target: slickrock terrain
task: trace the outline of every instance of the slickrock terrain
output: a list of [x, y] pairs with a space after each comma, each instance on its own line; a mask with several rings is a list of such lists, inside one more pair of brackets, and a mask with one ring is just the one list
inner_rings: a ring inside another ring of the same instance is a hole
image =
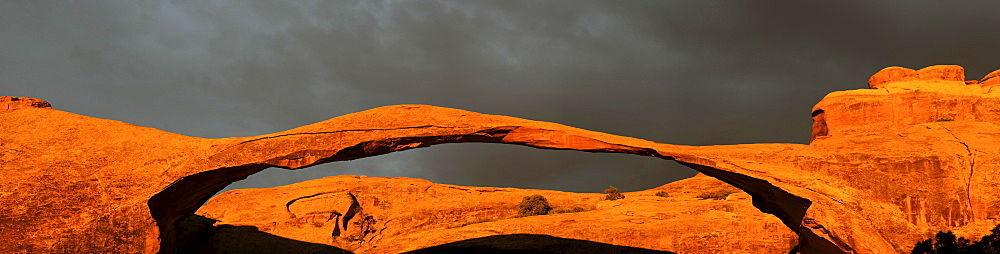
[[[983, 235], [1000, 221], [1000, 180], [998, 174], [1000, 134], [995, 71], [980, 81], [964, 81], [964, 71], [959, 66], [934, 66], [911, 72], [902, 68], [888, 68], [872, 76], [867, 89], [831, 93], [813, 108], [813, 141], [809, 144], [759, 144], [704, 146], [673, 145], [585, 130], [558, 124], [423, 105], [403, 105], [380, 107], [269, 135], [215, 139], [190, 137], [116, 121], [94, 118], [53, 109], [47, 102], [31, 98], [1, 97], [0, 104], [0, 192], [0, 253], [146, 253], [187, 251], [206, 218], [193, 216], [203, 202], [230, 183], [269, 167], [295, 169], [323, 163], [355, 159], [444, 143], [481, 142], [502, 143], [542, 148], [631, 154], [673, 160], [739, 188], [752, 197], [752, 206], [773, 216], [798, 236], [796, 250], [802, 253], [903, 253], [938, 230], [950, 230], [969, 239]], [[508, 233], [533, 232], [530, 225], [556, 225], [546, 219], [627, 209], [632, 203], [642, 207], [647, 197], [639, 195], [632, 201], [624, 201], [620, 208], [479, 223], [456, 228], [472, 230], [494, 224]], [[543, 238], [558, 247], [562, 243], [594, 244], [577, 239], [519, 234], [508, 238], [489, 236], [431, 247], [461, 247], [483, 242], [520, 241]], [[257, 232], [252, 226], [220, 226], [220, 232], [244, 232], [246, 242], [264, 242], [282, 238], [274, 234]], [[304, 211], [302, 218], [316, 218], [313, 204], [307, 198], [287, 204], [288, 212]], [[388, 249], [435, 244], [435, 228], [418, 234], [410, 246], [380, 245]], [[310, 250], [344, 249], [315, 243], [296, 241]], [[588, 235], [592, 239], [629, 245], [628, 236], [608, 239]], [[360, 194], [354, 194], [362, 208], [373, 205]], [[656, 215], [656, 211], [637, 209], [635, 214]], [[249, 203], [244, 209], [272, 210]], [[229, 221], [230, 215], [205, 213]], [[554, 201], [572, 204], [552, 193]], [[335, 207], [345, 207], [342, 196]], [[569, 231], [565, 237], [584, 233]]]
[[[228, 227], [249, 226], [280, 237], [306, 242], [331, 245], [357, 253], [399, 253], [418, 250], [465, 240], [496, 236], [519, 235], [543, 235], [566, 239], [584, 240], [616, 246], [636, 247], [629, 252], [651, 252], [656, 250], [680, 253], [787, 253], [797, 241], [797, 236], [774, 217], [760, 212], [753, 207], [747, 193], [738, 192], [718, 200], [697, 198], [701, 194], [737, 189], [711, 177], [701, 175], [650, 190], [625, 193], [626, 198], [612, 201], [605, 200], [605, 194], [481, 187], [470, 187], [436, 184], [421, 179], [343, 176], [328, 177], [275, 188], [233, 190], [209, 200], [196, 214], [209, 218], [201, 228], [208, 229], [213, 221], [223, 229]], [[555, 209], [548, 215], [517, 217], [519, 203], [524, 196], [543, 195]], [[215, 229], [221, 233], [211, 239], [192, 249], [232, 249], [230, 243], [244, 238], [241, 233]], [[497, 241], [479, 244], [497, 248]], [[555, 213], [578, 208], [583, 212]], [[597, 250], [588, 249], [578, 253], [601, 253]], [[671, 194], [667, 197], [655, 196], [660, 191]]]

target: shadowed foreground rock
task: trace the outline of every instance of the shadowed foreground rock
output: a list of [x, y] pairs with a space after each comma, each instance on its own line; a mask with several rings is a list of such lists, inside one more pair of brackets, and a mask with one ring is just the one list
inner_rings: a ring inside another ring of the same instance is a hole
[[516, 234], [512, 235], [496, 235], [456, 242], [413, 251], [405, 253], [412, 254], [449, 253], [572, 253], [618, 253], [641, 254], [673, 254], [670, 252], [658, 251], [638, 248], [612, 245], [573, 239], [559, 238], [546, 235]]
[[[387, 106], [347, 115], [278, 133], [258, 136], [217, 139], [194, 138], [116, 121], [93, 118], [48, 108], [48, 102], [9, 107], [0, 113], [0, 198], [4, 205], [0, 207], [0, 252], [148, 252], [176, 253], [179, 221], [193, 214], [204, 201], [230, 183], [269, 167], [295, 169], [322, 163], [354, 159], [443, 143], [484, 142], [515, 144], [539, 148], [624, 153], [674, 160], [739, 188], [752, 196], [755, 208], [773, 215], [799, 236], [799, 251], [806, 253], [890, 253], [907, 251], [913, 244], [939, 230], [950, 230], [969, 239], [986, 233], [1000, 219], [1000, 183], [997, 172], [1000, 133], [997, 100], [1000, 96], [990, 77], [983, 83], [955, 81], [955, 77], [965, 77], [949, 67], [936, 67], [940, 80], [918, 75], [919, 79], [884, 82], [869, 89], [831, 93], [814, 108], [814, 139], [811, 144], [760, 144], [709, 146], [672, 145], [590, 131], [558, 124], [423, 105]], [[5, 96], [4, 105], [23, 105]]]

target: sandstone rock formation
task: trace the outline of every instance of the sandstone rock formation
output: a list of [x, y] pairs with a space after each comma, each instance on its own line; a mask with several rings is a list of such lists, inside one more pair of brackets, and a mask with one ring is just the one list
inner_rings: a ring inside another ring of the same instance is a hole
[[872, 76], [869, 80], [869, 88], [876, 89], [882, 87], [888, 83], [912, 81], [935, 82], [956, 81], [963, 82], [965, 79], [964, 68], [956, 65], [934, 65], [916, 71], [911, 69], [900, 67], [887, 67]]
[[901, 253], [938, 230], [952, 230], [962, 237], [981, 236], [1000, 221], [1000, 180], [998, 175], [1000, 134], [992, 75], [979, 84], [966, 85], [952, 66], [923, 68], [912, 81], [908, 73], [894, 74], [868, 89], [831, 93], [814, 108], [814, 119], [823, 119], [814, 126], [812, 144], [759, 144], [708, 146], [672, 145], [584, 130], [558, 124], [423, 105], [387, 106], [347, 115], [282, 132], [260, 136], [213, 139], [189, 137], [116, 121], [93, 118], [42, 107], [9, 106], [0, 116], [0, 193], [0, 233], [0, 253], [49, 252], [97, 253], [118, 252], [174, 253], [178, 250], [179, 224], [184, 224], [207, 199], [228, 184], [269, 167], [295, 169], [323, 163], [361, 158], [444, 143], [483, 142], [515, 144], [539, 148], [624, 153], [674, 160], [734, 186], [750, 194], [755, 208], [773, 215], [799, 236], [797, 250], [803, 253]]
[[[735, 188], [716, 179], [701, 175], [649, 190], [627, 193], [628, 198], [614, 201], [604, 200], [604, 194], [482, 187], [467, 187], [432, 183], [423, 179], [343, 176], [328, 177], [275, 188], [233, 190], [214, 197], [196, 213], [211, 219], [216, 225], [249, 226], [280, 237], [306, 242], [331, 245], [357, 253], [402, 253], [466, 240], [499, 235], [543, 235], [652, 250], [686, 253], [786, 253], [797, 243], [797, 236], [776, 218], [760, 212], [752, 206], [748, 194], [740, 192], [729, 195], [728, 200], [697, 199], [698, 194]], [[557, 210], [578, 207], [586, 211], [516, 218], [517, 206], [522, 197], [537, 194], [544, 195]], [[238, 234], [223, 233], [214, 236], [210, 242], [217, 244], [206, 248], [225, 248], [221, 244], [243, 238]], [[671, 193], [669, 197], [655, 196], [660, 191]]]
[[990, 73], [979, 82], [964, 82], [964, 70], [961, 66], [945, 65], [927, 67], [917, 71], [900, 67], [889, 67], [881, 70], [870, 78], [869, 85], [871, 89], [840, 91], [830, 93], [813, 108], [813, 140], [833, 136], [892, 131], [899, 131], [914, 125], [942, 120], [1000, 123], [1000, 90], [991, 83], [1000, 82], [995, 76], [1000, 75], [1000, 70]]
[[988, 74], [978, 82], [985, 86], [992, 85], [996, 85], [1000, 84], [1000, 70], [996, 70]]
[[0, 96], [0, 112], [6, 112], [24, 108], [51, 108], [51, 105], [47, 102], [43, 100], [33, 98], [21, 97], [4, 96]]

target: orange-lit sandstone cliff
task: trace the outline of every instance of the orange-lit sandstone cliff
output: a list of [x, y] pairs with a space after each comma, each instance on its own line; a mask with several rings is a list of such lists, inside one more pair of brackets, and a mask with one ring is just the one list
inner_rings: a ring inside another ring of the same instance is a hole
[[[184, 229], [203, 202], [226, 185], [268, 167], [295, 169], [322, 163], [354, 159], [444, 143], [479, 142], [505, 143], [539, 148], [624, 153], [674, 160], [746, 191], [754, 207], [773, 216], [798, 236], [798, 250], [803, 253], [902, 253], [937, 230], [950, 230], [967, 237], [985, 234], [1000, 219], [1000, 159], [1000, 119], [997, 115], [997, 71], [978, 81], [963, 82], [964, 72], [959, 66], [934, 66], [919, 70], [888, 68], [873, 76], [867, 89], [831, 93], [813, 108], [813, 137], [811, 144], [756, 144], [713, 146], [679, 146], [595, 132], [551, 123], [423, 105], [387, 106], [347, 115], [278, 133], [259, 136], [216, 139], [194, 138], [116, 121], [99, 119], [51, 109], [47, 102], [27, 98], [1, 97], [0, 107], [0, 202], [0, 253], [45, 252], [80, 253], [144, 252], [174, 253], [189, 235]], [[587, 212], [522, 218], [546, 225], [545, 217], [583, 216]], [[309, 210], [308, 202], [291, 204], [288, 211]], [[473, 227], [516, 222], [499, 220], [467, 226]], [[640, 204], [648, 196], [632, 194]], [[253, 239], [277, 237], [268, 233]], [[525, 222], [511, 228], [533, 225]], [[433, 240], [432, 231], [423, 232]]]

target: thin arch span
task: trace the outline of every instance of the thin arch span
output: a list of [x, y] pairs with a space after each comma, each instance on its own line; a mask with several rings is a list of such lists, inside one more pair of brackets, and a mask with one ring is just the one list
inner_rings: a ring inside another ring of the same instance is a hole
[[[400, 105], [379, 108], [347, 115], [283, 132], [268, 135], [228, 140], [215, 146], [217, 150], [194, 165], [213, 165], [204, 170], [199, 170], [179, 179], [149, 199], [147, 203], [159, 229], [160, 253], [177, 253], [177, 237], [176, 226], [180, 219], [192, 214], [213, 195], [229, 184], [270, 167], [297, 169], [319, 164], [381, 155], [393, 152], [448, 143], [499, 143], [527, 146], [542, 149], [573, 150], [602, 153], [623, 153], [672, 160], [721, 180], [745, 191], [753, 197], [753, 205], [763, 212], [774, 215], [800, 236], [798, 250], [804, 253], [852, 253], [851, 242], [837, 238], [815, 218], [807, 218], [813, 202], [789, 191], [800, 194], [808, 192], [782, 182], [762, 168], [753, 169], [740, 166], [741, 160], [762, 156], [769, 156], [804, 145], [785, 144], [781, 146], [770, 145], [709, 146], [703, 147], [673, 145], [585, 130], [558, 124], [423, 105]], [[803, 221], [810, 221], [805, 227]]]

